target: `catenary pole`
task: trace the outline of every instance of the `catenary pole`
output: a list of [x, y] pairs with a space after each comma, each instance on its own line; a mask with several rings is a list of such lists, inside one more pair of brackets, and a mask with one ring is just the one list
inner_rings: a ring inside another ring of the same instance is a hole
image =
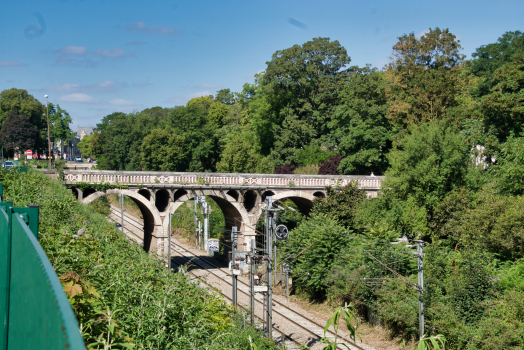
[[271, 210], [272, 206], [272, 197], [268, 195], [267, 200], [266, 214], [267, 216], [266, 237], [267, 245], [267, 272], [268, 276], [267, 285], [267, 319], [266, 336], [272, 337], [272, 271], [273, 267], [272, 260], [272, 232], [273, 224], [272, 215], [273, 215]]
[[210, 207], [206, 201], [204, 200], [203, 204], [204, 212], [204, 249], [207, 253], [208, 249], [209, 229], [209, 221]]
[[232, 263], [232, 299], [233, 305], [236, 309], [237, 305], [237, 285], [236, 264], [236, 260], [237, 238], [237, 227], [233, 225], [232, 230]]
[[251, 251], [250, 272], [250, 321], [253, 326], [254, 324], [254, 260], [256, 252], [256, 248], [255, 246], [256, 244], [254, 239], [252, 239], [251, 242]]
[[171, 252], [171, 213], [169, 213], [168, 216], [169, 221], [168, 224], [168, 266], [170, 273], [171, 271], [172, 264], [171, 259], [172, 261]]
[[123, 194], [119, 194], [121, 202], [121, 230], [123, 234], [124, 232], [124, 196]]
[[422, 298], [423, 288], [423, 251], [422, 247], [423, 241], [417, 241], [418, 265], [418, 283], [419, 287], [418, 291], [419, 297], [419, 324], [420, 338], [421, 340], [424, 336], [425, 331], [424, 326], [423, 303], [423, 296]]

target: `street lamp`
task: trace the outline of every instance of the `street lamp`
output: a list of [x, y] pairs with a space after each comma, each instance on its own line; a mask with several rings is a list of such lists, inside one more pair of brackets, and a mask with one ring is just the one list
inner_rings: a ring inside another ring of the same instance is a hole
[[48, 95], [45, 95], [46, 101], [46, 105], [47, 123], [47, 129], [48, 147], [48, 169], [50, 172], [51, 168], [51, 155], [50, 136], [50, 127], [49, 123], [48, 104]]

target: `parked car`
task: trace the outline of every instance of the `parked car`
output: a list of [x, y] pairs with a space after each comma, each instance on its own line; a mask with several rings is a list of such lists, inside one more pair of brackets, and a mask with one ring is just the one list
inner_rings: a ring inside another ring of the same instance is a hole
[[83, 162], [82, 157], [77, 157], [75, 158], [76, 162]]
[[11, 168], [15, 166], [15, 164], [11, 161], [6, 161], [2, 163], [2, 168]]

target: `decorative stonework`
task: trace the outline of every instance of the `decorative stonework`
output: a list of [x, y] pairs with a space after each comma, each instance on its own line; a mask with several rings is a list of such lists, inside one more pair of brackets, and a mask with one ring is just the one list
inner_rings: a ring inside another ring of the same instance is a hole
[[105, 183], [140, 187], [158, 184], [167, 185], [174, 188], [181, 188], [185, 186], [212, 187], [259, 187], [269, 189], [289, 188], [291, 184], [294, 188], [323, 190], [326, 186], [343, 186], [353, 181], [357, 182], [359, 188], [370, 190], [380, 190], [383, 177], [360, 176], [306, 175], [255, 174], [247, 174], [250, 176], [244, 178], [244, 174], [200, 173], [151, 172], [140, 171], [142, 172], [125, 171], [121, 172], [111, 171], [83, 170], [65, 170], [65, 183], [72, 184], [83, 181], [93, 183]]

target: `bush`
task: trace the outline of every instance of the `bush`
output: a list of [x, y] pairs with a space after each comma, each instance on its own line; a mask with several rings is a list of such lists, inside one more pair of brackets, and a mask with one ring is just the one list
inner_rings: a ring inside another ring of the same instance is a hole
[[337, 220], [323, 213], [313, 214], [309, 220], [301, 222], [289, 235], [289, 240], [283, 247], [283, 255], [295, 257], [289, 261], [293, 271], [293, 283], [301, 290], [316, 298], [325, 299], [328, 286], [326, 282], [327, 276], [332, 274], [334, 263], [341, 250], [347, 247], [349, 240], [351, 239], [349, 231], [339, 224]]
[[294, 167], [292, 165], [288, 164], [284, 164], [277, 166], [274, 171], [274, 174], [294, 174], [294, 170], [293, 172]]
[[298, 174], [317, 175], [319, 172], [319, 165], [305, 165], [294, 170], [294, 174]]
[[319, 174], [322, 175], [335, 175], [339, 174], [338, 169], [338, 168], [343, 157], [340, 155], [334, 155], [328, 160], [327, 160], [323, 163], [321, 165], [319, 169]]
[[315, 213], [321, 213], [332, 216], [341, 224], [349, 228], [354, 228], [354, 218], [358, 205], [366, 198], [365, 193], [363, 190], [357, 188], [356, 184], [351, 183], [343, 187], [338, 188], [326, 187], [327, 196], [324, 198], [317, 198], [314, 200], [312, 212]]

